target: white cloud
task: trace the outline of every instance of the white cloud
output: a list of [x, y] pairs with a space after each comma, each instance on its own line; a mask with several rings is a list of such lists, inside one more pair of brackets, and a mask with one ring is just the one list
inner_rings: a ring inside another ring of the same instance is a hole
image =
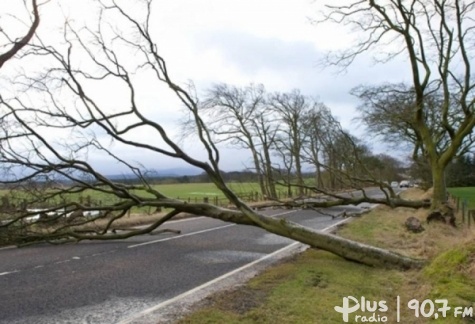
[[[244, 85], [250, 83], [263, 83], [269, 91], [290, 91], [297, 88], [306, 94], [315, 96], [328, 105], [346, 128], [352, 128], [357, 102], [348, 92], [358, 84], [375, 84], [383, 82], [398, 82], [408, 77], [400, 60], [384, 65], [375, 66], [368, 57], [359, 58], [346, 74], [336, 74], [334, 69], [322, 69], [317, 65], [325, 50], [346, 47], [353, 37], [347, 29], [325, 24], [314, 26], [309, 21], [309, 17], [316, 17], [320, 4], [310, 0], [246, 0], [234, 1], [212, 0], [155, 0], [152, 7], [151, 31], [155, 38], [159, 50], [166, 60], [171, 74], [180, 85], [190, 80], [194, 81], [200, 91], [213, 83], [224, 82], [236, 85]], [[172, 93], [145, 77], [138, 81], [139, 102], [146, 115], [162, 122], [174, 137], [177, 133], [176, 123], [181, 117], [181, 106]], [[91, 1], [63, 0], [48, 3], [41, 8], [43, 26], [40, 32], [48, 32], [47, 39], [54, 37], [59, 41], [60, 34], [53, 33], [63, 14], [79, 24], [85, 22], [93, 26], [95, 15], [90, 8]], [[245, 152], [230, 153], [226, 150], [223, 156], [223, 169], [240, 168], [249, 160]], [[92, 93], [112, 105], [120, 106], [125, 99], [113, 88], [96, 88]], [[140, 157], [144, 164], [157, 164], [157, 156], [146, 154]], [[153, 132], [135, 133], [133, 137], [153, 140], [157, 137]], [[184, 144], [190, 147], [190, 151], [198, 157], [204, 153], [193, 144]], [[117, 146], [117, 150], [134, 159], [134, 151]], [[132, 5], [131, 0], [121, 1], [127, 5]], [[141, 15], [138, 9], [133, 15]], [[168, 159], [165, 164], [174, 165]], [[0, 10], [10, 10], [1, 6]]]

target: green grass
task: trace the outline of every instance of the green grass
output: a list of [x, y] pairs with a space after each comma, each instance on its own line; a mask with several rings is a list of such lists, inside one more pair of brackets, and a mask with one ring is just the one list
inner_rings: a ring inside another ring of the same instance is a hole
[[[428, 264], [423, 270], [413, 270], [404, 272], [370, 267], [348, 261], [324, 251], [311, 249], [263, 272], [249, 281], [246, 285], [236, 289], [219, 293], [211, 297], [194, 312], [181, 319], [180, 323], [325, 323], [342, 323], [342, 315], [334, 311], [334, 306], [341, 306], [343, 297], [352, 296], [359, 298], [363, 296], [369, 300], [386, 300], [389, 310], [387, 323], [396, 323], [396, 304], [397, 296], [401, 297], [401, 323], [430, 323], [434, 320], [422, 317], [416, 318], [413, 311], [406, 306], [412, 298], [422, 302], [426, 299], [447, 299], [450, 307], [460, 307], [475, 306], [475, 235], [471, 228], [454, 228], [440, 224], [423, 225], [427, 229], [422, 233], [416, 234], [407, 232], [402, 224], [410, 215], [424, 220], [428, 211], [405, 208], [391, 209], [387, 207], [380, 207], [346, 225], [338, 233], [342, 236], [428, 260]], [[472, 323], [466, 319], [456, 318], [449, 311], [450, 317], [437, 319], [436, 323]], [[350, 314], [350, 322], [354, 322], [354, 315], [368, 315], [370, 312]]]
[[460, 198], [462, 201], [466, 200], [469, 207], [467, 208], [471, 209], [475, 209], [475, 187], [459, 187], [455, 188], [448, 188], [448, 191], [453, 195]]
[[459, 247], [450, 250], [439, 255], [429, 266], [424, 269], [424, 274], [429, 280], [433, 282], [433, 287], [431, 294], [431, 298], [447, 298], [453, 303], [462, 306], [470, 306], [475, 303], [475, 242], [471, 242]]
[[[290, 262], [278, 266], [251, 280], [245, 288], [247, 292], [227, 292], [215, 297], [216, 303], [209, 307], [205, 307], [178, 323], [305, 323], [342, 323], [342, 315], [334, 311], [334, 306], [341, 306], [343, 296], [364, 296], [372, 300], [396, 300], [396, 292], [403, 279], [401, 273], [396, 271], [372, 268], [347, 262], [329, 253], [312, 249]], [[386, 280], [389, 276], [393, 277], [391, 281]], [[394, 315], [389, 321], [395, 320]]]
[[[34, 191], [28, 192], [24, 190], [0, 190], [0, 197], [7, 196], [10, 205], [21, 206], [23, 201], [28, 200], [28, 204], [29, 208], [42, 208], [56, 206], [65, 203], [76, 202], [87, 205], [94, 206], [106, 206], [121, 202], [120, 198], [110, 194], [95, 190], [86, 190], [80, 193], [72, 193], [56, 197], [47, 201], [42, 201], [47, 191], [39, 189]], [[203, 202], [206, 197], [210, 203], [222, 206], [228, 206], [228, 200], [220, 190], [212, 183], [192, 183], [180, 184], [159, 184], [153, 185], [154, 189], [168, 197], [183, 200], [192, 203], [198, 203]], [[245, 182], [231, 182], [227, 184], [243, 201], [250, 202], [259, 201], [263, 200], [257, 183]], [[153, 209], [149, 207], [133, 207], [131, 213], [150, 213]], [[286, 189], [277, 187], [279, 197], [285, 197]], [[153, 197], [148, 193], [135, 190], [134, 193], [146, 197]], [[0, 218], [9, 218], [11, 215], [0, 215]], [[34, 204], [29, 202], [34, 200]]]
[[[186, 184], [172, 184], [154, 185], [153, 187], [157, 190], [170, 197], [175, 198], [192, 198], [196, 197], [200, 198], [207, 197], [211, 198], [214, 197], [224, 198], [224, 196], [220, 190], [212, 183], [188, 183]], [[246, 194], [253, 193], [260, 190], [257, 183], [229, 183], [229, 187], [238, 194]]]
[[[191, 202], [202, 202], [205, 197], [209, 198], [209, 202], [221, 201], [225, 198], [221, 191], [212, 183], [190, 183], [186, 184], [166, 184], [154, 185], [153, 188], [158, 191], [171, 198], [178, 198], [183, 200], [187, 200]], [[119, 198], [103, 192], [90, 190], [85, 190], [84, 192], [64, 195], [65, 199], [69, 202], [73, 201], [85, 203], [90, 198], [92, 205], [100, 205], [111, 204], [119, 202]], [[45, 191], [40, 190], [33, 192], [28, 192], [21, 190], [16, 191], [0, 190], [0, 196], [9, 196], [10, 203], [17, 205], [24, 199], [34, 199], [35, 195], [38, 197], [44, 197]], [[244, 197], [245, 201], [251, 194], [255, 195], [258, 190], [258, 183], [230, 183], [229, 186], [239, 195]], [[56, 197], [53, 202], [58, 205], [61, 201], [61, 197]], [[148, 193], [135, 191], [135, 193], [147, 196], [152, 196]]]

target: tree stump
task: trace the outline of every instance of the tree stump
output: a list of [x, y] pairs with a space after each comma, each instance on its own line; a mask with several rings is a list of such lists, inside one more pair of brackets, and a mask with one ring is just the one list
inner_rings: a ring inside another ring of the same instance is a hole
[[454, 227], [456, 227], [454, 209], [451, 207], [447, 205], [443, 205], [440, 209], [435, 210], [428, 215], [426, 219], [427, 223], [434, 222], [439, 222], [452, 225]]

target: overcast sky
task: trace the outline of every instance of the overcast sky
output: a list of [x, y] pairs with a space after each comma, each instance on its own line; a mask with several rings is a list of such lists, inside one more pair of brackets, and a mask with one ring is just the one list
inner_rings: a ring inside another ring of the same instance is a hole
[[[358, 135], [363, 135], [363, 128], [355, 123], [357, 100], [348, 93], [351, 89], [361, 84], [373, 84], [403, 81], [407, 75], [407, 64], [401, 60], [382, 65], [374, 65], [370, 56], [362, 56], [344, 73], [338, 73], [335, 68], [323, 68], [320, 63], [326, 51], [347, 48], [354, 36], [348, 29], [330, 24], [313, 25], [309, 19], [318, 17], [319, 1], [305, 0], [235, 0], [155, 0], [153, 7], [153, 32], [160, 52], [167, 61], [171, 74], [180, 85], [192, 79], [200, 92], [214, 83], [224, 82], [242, 87], [251, 83], [263, 83], [269, 92], [276, 91], [284, 92], [299, 88], [303, 94], [317, 97], [329, 107], [345, 128]], [[225, 154], [222, 166], [224, 170], [242, 169], [249, 162], [247, 154], [237, 155]], [[86, 17], [89, 9], [81, 6], [82, 1], [64, 1], [62, 12], [71, 10], [77, 18], [79, 13]], [[170, 122], [177, 121], [181, 118], [176, 102], [169, 105], [166, 115]], [[54, 19], [58, 13], [50, 6], [56, 6], [53, 1], [42, 8], [42, 13], [46, 19]], [[162, 163], [163, 168], [181, 165], [169, 162]], [[374, 149], [381, 152], [381, 145], [375, 144]], [[68, 4], [74, 4], [74, 9], [68, 9]], [[1, 6], [0, 10], [11, 10]], [[7, 1], [1, 1], [5, 7]]]

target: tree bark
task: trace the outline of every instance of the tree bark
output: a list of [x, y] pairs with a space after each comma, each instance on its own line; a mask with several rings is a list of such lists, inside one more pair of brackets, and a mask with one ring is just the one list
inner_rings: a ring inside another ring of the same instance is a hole
[[272, 199], [277, 199], [277, 192], [276, 190], [274, 177], [272, 168], [272, 164], [269, 151], [269, 146], [268, 148], [266, 144], [263, 148], [264, 152], [265, 166], [266, 170], [265, 170], [267, 186], [268, 188], [268, 197]]
[[433, 192], [431, 208], [434, 209], [439, 207], [447, 201], [447, 196], [445, 180], [445, 167], [440, 167], [437, 162], [432, 162], [432, 167]]
[[316, 231], [309, 229], [288, 221], [272, 219], [269, 225], [264, 228], [268, 231], [279, 235], [294, 239], [303, 243], [309, 244], [310, 246], [328, 251], [346, 259], [371, 266], [379, 267], [405, 269], [418, 268], [422, 267], [425, 263], [424, 261], [415, 259], [393, 252], [353, 241], [334, 235]]
[[[204, 215], [226, 221], [244, 225], [250, 225], [259, 227], [269, 232], [292, 239], [322, 250], [328, 251], [346, 259], [371, 266], [379, 267], [405, 269], [419, 268], [426, 264], [424, 260], [416, 259], [409, 257], [387, 250], [353, 241], [331, 234], [326, 233], [306, 227], [300, 225], [285, 219], [279, 219], [267, 216], [254, 212], [246, 205], [242, 203], [238, 205], [239, 211], [234, 211], [206, 204], [192, 205], [183, 203], [178, 209], [184, 211], [194, 214], [200, 215]], [[176, 201], [171, 204], [176, 208], [178, 203]]]
[[264, 181], [264, 175], [261, 168], [259, 158], [254, 146], [253, 144], [250, 148], [252, 152], [253, 158], [254, 163], [258, 180], [259, 187], [262, 195], [268, 195]]

